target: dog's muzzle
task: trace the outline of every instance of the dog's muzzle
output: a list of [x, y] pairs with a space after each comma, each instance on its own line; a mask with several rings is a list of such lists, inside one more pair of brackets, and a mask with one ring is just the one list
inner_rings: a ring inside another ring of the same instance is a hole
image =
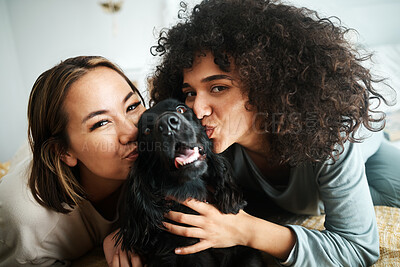
[[163, 137], [173, 138], [175, 143], [174, 160], [174, 164], [176, 169], [180, 169], [180, 168], [195, 162], [199, 160], [204, 160], [205, 156], [203, 146], [196, 144], [196, 136], [193, 129], [188, 121], [182, 116], [174, 112], [166, 112], [160, 116], [157, 121], [156, 129]]
[[170, 113], [166, 113], [159, 118], [158, 123], [158, 130], [164, 135], [171, 135], [175, 132], [179, 131], [182, 123], [181, 119], [178, 114]]

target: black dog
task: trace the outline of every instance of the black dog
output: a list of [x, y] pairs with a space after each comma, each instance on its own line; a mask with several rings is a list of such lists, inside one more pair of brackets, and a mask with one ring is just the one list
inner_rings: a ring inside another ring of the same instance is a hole
[[139, 156], [130, 173], [125, 193], [124, 207], [121, 220], [120, 230], [116, 237], [118, 242], [122, 242], [122, 248], [129, 251], [134, 251], [139, 254], [148, 266], [202, 266], [206, 267], [219, 266], [263, 266], [260, 255], [258, 251], [247, 247], [239, 246], [221, 249], [209, 249], [198, 253], [187, 255], [176, 255], [173, 249], [195, 244], [199, 239], [178, 236], [167, 232], [163, 227], [164, 216], [170, 209], [187, 213], [195, 213], [194, 211], [169, 199], [175, 199], [181, 201], [191, 198], [212, 203], [223, 213], [238, 213], [246, 204], [233, 182], [228, 162], [221, 156], [212, 152], [212, 144], [199, 121], [191, 109], [176, 100], [169, 99], [161, 102], [143, 113], [138, 125], [139, 131], [138, 144]]

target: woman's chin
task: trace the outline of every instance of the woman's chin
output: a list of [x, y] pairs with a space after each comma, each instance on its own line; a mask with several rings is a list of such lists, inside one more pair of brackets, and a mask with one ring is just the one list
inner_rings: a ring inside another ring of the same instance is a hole
[[227, 143], [223, 141], [218, 140], [218, 139], [213, 138], [211, 139], [213, 143], [213, 152], [218, 154], [223, 152], [231, 145], [227, 145]]

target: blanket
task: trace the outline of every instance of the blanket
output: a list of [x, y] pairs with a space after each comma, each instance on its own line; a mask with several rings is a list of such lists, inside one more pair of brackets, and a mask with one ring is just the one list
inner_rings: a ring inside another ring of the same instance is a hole
[[[400, 209], [391, 207], [381, 206], [376, 206], [375, 209], [380, 240], [380, 258], [372, 267], [394, 267], [400, 265]], [[72, 267], [106, 267], [108, 266], [105, 260], [102, 248], [98, 247], [91, 251], [83, 257], [73, 262]], [[325, 215], [319, 216], [294, 216], [288, 219], [288, 223], [300, 225], [310, 229], [324, 230]], [[265, 255], [265, 259], [268, 263], [268, 266], [279, 266], [272, 257]]]

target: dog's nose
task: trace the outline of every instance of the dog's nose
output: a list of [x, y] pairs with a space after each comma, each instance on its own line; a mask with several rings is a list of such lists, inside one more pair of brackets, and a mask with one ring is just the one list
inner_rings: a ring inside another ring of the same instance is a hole
[[171, 114], [168, 118], [168, 123], [171, 128], [175, 130], [179, 130], [180, 125], [180, 121], [179, 117], [175, 116], [177, 115]]
[[172, 131], [177, 131], [180, 129], [181, 121], [179, 117], [175, 114], [166, 114], [160, 119], [159, 126], [159, 130], [164, 134], [171, 134]]

